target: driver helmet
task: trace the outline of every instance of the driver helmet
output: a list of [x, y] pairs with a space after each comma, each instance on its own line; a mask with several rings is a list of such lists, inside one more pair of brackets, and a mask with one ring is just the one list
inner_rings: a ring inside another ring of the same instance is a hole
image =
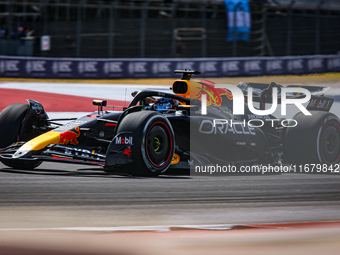
[[170, 109], [177, 109], [178, 104], [178, 100], [176, 100], [172, 98], [163, 97], [158, 99], [154, 102], [154, 109], [158, 111], [162, 111]]

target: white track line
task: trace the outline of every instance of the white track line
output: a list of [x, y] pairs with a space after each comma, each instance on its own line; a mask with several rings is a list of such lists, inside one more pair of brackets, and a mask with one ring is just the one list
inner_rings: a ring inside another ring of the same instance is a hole
[[241, 224], [221, 224], [219, 225], [183, 225], [161, 226], [135, 226], [113, 227], [71, 227], [49, 228], [18, 228], [0, 229], [0, 231], [42, 231], [40, 230], [47, 231], [51, 230], [56, 231], [80, 231], [103, 232], [143, 232], [147, 231], [156, 232], [167, 232], [175, 230], [229, 230], [233, 229], [237, 227], [252, 228], [261, 228], [263, 227], [249, 226]]
[[83, 84], [75, 83], [62, 83], [52, 82], [48, 83], [40, 82], [42, 83], [24, 82], [8, 82], [0, 84], [0, 88], [15, 89], [20, 89], [32, 91], [63, 94], [67, 95], [87, 97], [95, 98], [128, 101], [129, 103], [132, 99], [131, 92], [138, 91], [143, 89], [158, 90], [170, 92], [172, 91], [168, 88], [171, 86], [163, 86], [157, 85], [153, 86], [147, 85], [139, 85], [117, 84], [103, 84], [81, 83]]

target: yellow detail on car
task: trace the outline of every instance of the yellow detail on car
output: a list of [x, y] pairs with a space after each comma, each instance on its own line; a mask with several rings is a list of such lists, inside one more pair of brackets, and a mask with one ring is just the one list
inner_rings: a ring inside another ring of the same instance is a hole
[[45, 133], [25, 143], [19, 150], [24, 151], [33, 151], [31, 150], [37, 151], [42, 149], [46, 147], [47, 145], [52, 144], [58, 144], [60, 140], [60, 132], [52, 131]]
[[178, 154], [174, 153], [173, 160], [172, 158], [171, 165], [177, 164], [180, 160], [180, 156]]

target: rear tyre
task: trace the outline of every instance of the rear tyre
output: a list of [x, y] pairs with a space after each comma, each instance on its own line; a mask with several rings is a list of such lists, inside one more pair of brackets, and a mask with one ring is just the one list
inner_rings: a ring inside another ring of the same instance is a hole
[[306, 116], [299, 112], [293, 119], [297, 120], [298, 125], [295, 127], [288, 128], [285, 141], [284, 150], [284, 157], [287, 162], [295, 164], [308, 164], [312, 163], [317, 164], [325, 164], [332, 165], [340, 162], [340, 122], [338, 117], [331, 113], [319, 111], [311, 111], [313, 116]]
[[144, 111], [128, 114], [119, 125], [117, 130], [117, 134], [121, 132], [132, 132], [134, 141], [131, 149], [132, 163], [125, 168], [128, 173], [135, 176], [156, 176], [166, 171], [170, 165], [174, 154], [175, 140], [174, 133], [170, 123], [162, 114], [152, 111]]
[[[0, 117], [0, 148], [6, 147], [19, 140], [19, 135], [21, 131], [26, 114], [28, 110], [28, 104], [14, 104], [7, 107], [1, 112]], [[41, 161], [29, 161], [17, 160], [1, 158], [1, 162], [5, 165], [17, 169], [22, 169], [26, 170], [35, 168], [41, 164]]]

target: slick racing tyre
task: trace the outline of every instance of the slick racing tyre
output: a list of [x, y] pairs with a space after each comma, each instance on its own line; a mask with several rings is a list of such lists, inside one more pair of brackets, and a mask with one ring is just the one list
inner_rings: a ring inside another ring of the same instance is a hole
[[297, 126], [288, 128], [286, 134], [284, 146], [284, 158], [288, 163], [299, 164], [325, 164], [332, 165], [340, 162], [340, 122], [338, 117], [331, 113], [319, 111], [311, 111], [312, 116], [306, 116], [302, 113], [297, 113], [293, 119], [297, 121]]
[[12, 168], [22, 170], [30, 170], [35, 168], [42, 164], [42, 161], [35, 161], [17, 160], [13, 159], [1, 158], [1, 162], [5, 165]]
[[131, 132], [134, 140], [131, 149], [132, 163], [127, 166], [126, 171], [130, 174], [136, 176], [156, 176], [166, 171], [170, 165], [174, 154], [175, 140], [174, 133], [171, 125], [167, 118], [166, 118], [160, 113], [152, 111], [142, 111], [140, 112], [135, 112], [127, 115], [118, 126], [117, 133], [124, 132]]
[[[28, 110], [28, 104], [14, 104], [7, 107], [1, 112], [0, 117], [0, 148], [4, 148], [18, 141], [21, 130], [26, 114]], [[13, 168], [20, 169], [32, 169], [38, 166], [43, 162], [39, 161], [26, 161], [0, 158], [1, 162], [5, 165]]]
[[28, 105], [26, 104], [12, 104], [14, 105], [10, 105], [3, 110], [0, 115], [0, 148], [3, 148], [17, 141], [18, 141], [18, 136], [19, 136], [22, 124], [25, 117], [28, 109]]

